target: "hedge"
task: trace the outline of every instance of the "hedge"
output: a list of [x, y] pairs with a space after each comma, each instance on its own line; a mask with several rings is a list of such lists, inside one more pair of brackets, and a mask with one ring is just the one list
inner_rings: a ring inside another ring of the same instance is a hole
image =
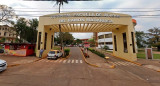
[[68, 56], [70, 51], [70, 49], [64, 49], [65, 55], [66, 56]]
[[88, 48], [88, 50], [92, 52], [93, 53], [94, 53], [99, 56], [105, 58], [105, 55], [102, 53], [91, 48]]

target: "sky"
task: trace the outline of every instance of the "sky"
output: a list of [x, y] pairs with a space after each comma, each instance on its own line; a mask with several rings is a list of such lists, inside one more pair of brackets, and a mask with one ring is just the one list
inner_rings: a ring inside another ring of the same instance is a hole
[[[69, 3], [63, 5], [61, 11], [64, 12], [84, 11], [96, 11], [100, 12], [102, 11], [118, 13], [122, 13], [131, 15], [135, 19], [137, 20], [137, 24], [135, 28], [137, 32], [138, 31], [142, 31], [147, 32], [148, 29], [155, 27], [160, 27], [160, 5], [159, 0], [103, 0], [99, 1], [69, 1]], [[15, 9], [16, 14], [20, 16], [21, 17], [30, 18], [28, 19], [35, 18], [39, 18], [36, 16], [41, 16], [43, 15], [57, 13], [58, 11], [58, 6], [57, 6], [55, 1], [32, 1], [14, 0], [0, 0], [0, 4], [5, 5], [6, 5]], [[75, 38], [79, 38], [81, 39], [86, 38], [90, 38], [92, 35], [92, 33], [72, 33]], [[42, 11], [50, 11], [48, 12], [40, 12]], [[137, 16], [138, 14], [138, 18], [133, 16]], [[139, 15], [143, 15], [143, 16], [141, 16]], [[146, 16], [144, 16], [144, 15], [148, 15]]]

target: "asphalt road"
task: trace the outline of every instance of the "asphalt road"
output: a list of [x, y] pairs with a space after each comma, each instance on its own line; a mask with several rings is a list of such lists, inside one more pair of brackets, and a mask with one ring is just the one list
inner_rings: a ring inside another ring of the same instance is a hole
[[[17, 66], [9, 68], [5, 71], [1, 73], [0, 74], [0, 86], [159, 86], [160, 78], [159, 80], [160, 73], [146, 69], [143, 68], [138, 66], [119, 66], [115, 69], [111, 69], [97, 68], [90, 66], [83, 61], [82, 55], [79, 48], [77, 47], [72, 47], [71, 50], [71, 55], [69, 59], [65, 60], [61, 60], [61, 59], [54, 61], [55, 60], [50, 60], [44, 59], [37, 62]], [[149, 76], [146, 75], [149, 74]]]

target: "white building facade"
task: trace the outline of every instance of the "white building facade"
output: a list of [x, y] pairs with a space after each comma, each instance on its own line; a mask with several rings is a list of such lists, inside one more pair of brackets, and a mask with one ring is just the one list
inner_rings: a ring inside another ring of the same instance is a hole
[[98, 48], [103, 48], [104, 46], [108, 46], [109, 48], [109, 50], [113, 50], [113, 46], [112, 37], [112, 32], [99, 32], [98, 35]]

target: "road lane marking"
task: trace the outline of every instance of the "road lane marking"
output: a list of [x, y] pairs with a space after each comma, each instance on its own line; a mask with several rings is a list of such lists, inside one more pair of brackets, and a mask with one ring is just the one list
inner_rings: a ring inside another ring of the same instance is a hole
[[76, 63], [78, 63], [78, 60], [76, 60]]
[[59, 61], [59, 59], [55, 61], [55, 63]]
[[74, 60], [72, 60], [72, 63], [74, 63]]
[[59, 63], [63, 61], [61, 60], [60, 60]]
[[67, 60], [64, 60], [63, 63], [66, 63]]
[[71, 60], [68, 60], [68, 62], [69, 64]]
[[81, 63], [83, 63], [81, 59], [80, 62]]

